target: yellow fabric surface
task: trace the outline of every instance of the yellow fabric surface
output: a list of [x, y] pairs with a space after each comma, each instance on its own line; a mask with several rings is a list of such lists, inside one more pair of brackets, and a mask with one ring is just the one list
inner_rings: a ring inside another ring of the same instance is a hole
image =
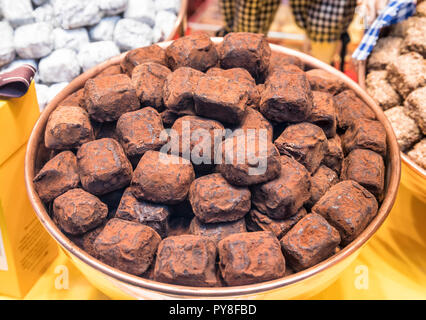
[[[426, 299], [426, 204], [414, 197], [402, 184], [394, 207], [385, 223], [371, 240], [362, 250], [359, 256], [349, 268], [344, 271], [336, 282], [319, 294], [313, 299]], [[109, 299], [105, 295], [92, 286], [67, 259], [62, 252], [28, 294], [25, 299]], [[66, 285], [62, 282], [63, 266], [67, 267], [69, 280]]]

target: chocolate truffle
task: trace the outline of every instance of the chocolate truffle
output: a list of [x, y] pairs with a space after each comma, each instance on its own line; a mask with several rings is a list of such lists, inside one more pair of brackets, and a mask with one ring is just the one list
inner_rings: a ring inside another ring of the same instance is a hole
[[285, 272], [285, 261], [280, 248], [280, 245], [276, 237], [270, 232], [261, 232], [241, 233], [233, 234], [220, 241], [218, 245], [218, 249], [220, 261], [219, 265], [222, 276], [227, 285], [233, 286], [244, 285], [267, 281], [283, 277]]
[[272, 141], [273, 135], [273, 128], [271, 124], [261, 113], [256, 110], [252, 108], [247, 108], [246, 113], [239, 126], [238, 129], [242, 129], [246, 134], [250, 131], [247, 130], [253, 129], [251, 130], [259, 131], [263, 129], [267, 132], [268, 139]]
[[399, 95], [390, 84], [387, 79], [388, 74], [386, 70], [372, 70], [367, 76], [366, 81], [367, 93], [378, 103], [380, 107], [384, 110], [394, 107], [400, 104], [401, 100]]
[[209, 287], [217, 285], [217, 281], [215, 265], [217, 253], [215, 243], [207, 237], [191, 235], [182, 235], [169, 237], [163, 240], [159, 245], [157, 255], [154, 272], [154, 280], [169, 283], [192, 286], [207, 286]]
[[84, 96], [86, 107], [91, 118], [99, 122], [107, 122], [116, 120], [123, 114], [140, 108], [140, 103], [130, 79], [126, 74], [118, 74], [116, 75], [106, 76], [87, 80], [84, 89]]
[[77, 153], [78, 168], [82, 185], [84, 189], [96, 195], [102, 195], [124, 187], [130, 184], [132, 173], [132, 167], [121, 146], [116, 140], [109, 138], [104, 138], [83, 144]]
[[410, 93], [407, 98], [404, 104], [407, 114], [413, 119], [414, 119], [424, 135], [426, 135], [426, 87], [422, 87]]
[[281, 166], [281, 172], [279, 177], [274, 180], [254, 186], [252, 191], [253, 193], [252, 200], [257, 209], [263, 213], [274, 219], [284, 219], [297, 213], [303, 205], [310, 197], [310, 177], [309, 173], [304, 166], [292, 158], [285, 156], [280, 156]]
[[311, 87], [311, 90], [323, 92], [328, 93], [332, 95], [336, 95], [346, 89], [346, 85], [341, 79], [326, 71], [322, 69], [313, 69], [306, 72], [306, 75]]
[[385, 115], [391, 124], [400, 148], [403, 151], [410, 149], [422, 136], [421, 132], [415, 120], [414, 120], [405, 113], [407, 113], [407, 109], [398, 105], [397, 107], [391, 108], [385, 111]]
[[228, 236], [235, 233], [240, 233], [247, 232], [245, 219], [241, 219], [234, 221], [230, 222], [214, 223], [204, 223], [200, 221], [196, 216], [191, 221], [189, 228], [189, 233], [195, 235], [208, 237], [216, 243]]
[[84, 98], [84, 88], [82, 88], [74, 92], [69, 95], [63, 100], [57, 105], [59, 106], [79, 106], [85, 109]]
[[356, 182], [351, 180], [346, 180], [336, 184], [329, 189], [312, 208], [312, 213], [316, 213], [321, 215], [334, 227], [339, 231], [342, 241], [342, 245], [347, 245], [357, 237], [361, 233], [376, 214], [378, 209], [378, 204], [376, 198], [367, 190]]
[[49, 202], [58, 196], [70, 189], [78, 187], [80, 180], [77, 168], [77, 161], [75, 155], [70, 151], [63, 151], [48, 161], [33, 179], [35, 189], [42, 201]]
[[75, 235], [82, 234], [98, 226], [104, 222], [108, 213], [108, 207], [95, 196], [79, 188], [75, 188], [68, 191], [56, 198], [53, 203], [53, 219], [61, 228], [61, 229], [70, 234]]
[[94, 242], [94, 247], [101, 261], [113, 267], [125, 272], [137, 275], [144, 273], [150, 266], [154, 260], [155, 254], [161, 239], [159, 235], [150, 227], [135, 222], [112, 218], [106, 225]]
[[307, 120], [308, 121], [320, 127], [324, 132], [327, 138], [331, 138], [335, 136], [336, 132], [337, 123], [336, 116], [336, 111], [333, 97], [328, 93], [317, 91], [313, 91], [313, 103], [312, 107], [311, 112]]
[[152, 62], [167, 66], [165, 50], [159, 46], [155, 44], [149, 46], [135, 49], [128, 52], [122, 60], [121, 65], [122, 70], [131, 76], [133, 69], [138, 65], [147, 62]]
[[58, 106], [49, 116], [46, 126], [44, 138], [46, 147], [53, 149], [67, 149], [76, 148], [85, 143], [94, 139], [93, 129], [90, 122], [89, 117], [86, 111], [80, 107], [76, 106]]
[[[335, 171], [331, 169], [324, 165], [321, 165], [316, 172], [312, 175], [311, 180], [311, 196], [308, 202], [309, 207], [312, 207], [326, 192], [330, 187], [339, 182], [339, 177]], [[346, 179], [342, 177], [342, 180], [346, 180]]]
[[400, 47], [403, 40], [399, 37], [386, 37], [379, 39], [374, 47], [372, 52], [368, 60], [367, 65], [369, 70], [373, 69], [382, 70], [386, 68], [387, 66], [398, 58], [400, 54]]
[[355, 92], [351, 90], [346, 90], [333, 97], [334, 98], [336, 109], [338, 127], [344, 130], [350, 126], [357, 122], [361, 119], [367, 119], [374, 120], [375, 116], [374, 112], [369, 108], [369, 106], [356, 96]]
[[295, 225], [280, 241], [283, 252], [286, 260], [293, 270], [298, 271], [311, 267], [331, 256], [340, 242], [340, 237], [339, 232], [326, 221], [321, 215], [315, 214], [308, 214]]
[[323, 164], [332, 169], [336, 172], [340, 174], [342, 161], [344, 156], [341, 142], [341, 138], [337, 135], [336, 136], [330, 139], [328, 139], [327, 144], [327, 149], [324, 156], [323, 160]]
[[95, 249], [94, 244], [94, 243], [96, 239], [102, 231], [105, 226], [106, 222], [100, 225], [94, 229], [91, 230], [82, 235], [80, 239], [81, 243], [81, 248], [90, 255], [98, 259], [98, 255]]
[[275, 69], [280, 68], [287, 65], [294, 65], [301, 69], [302, 71], [304, 68], [304, 63], [297, 57], [285, 54], [285, 53], [273, 51], [272, 53], [271, 51], [270, 61], [268, 70], [268, 74], [271, 74]]
[[195, 177], [194, 169], [189, 161], [180, 157], [174, 155], [170, 155], [156, 151], [147, 151], [142, 157], [137, 167], [134, 172], [132, 182], [132, 191], [136, 198], [149, 201], [168, 204], [172, 204], [181, 202], [186, 198], [191, 184]]
[[301, 123], [293, 125], [286, 128], [280, 136], [274, 142], [280, 153], [286, 155], [293, 157], [296, 160], [301, 163], [312, 173], [316, 171], [324, 157], [327, 147], [327, 139], [322, 129], [314, 124], [308, 123]]

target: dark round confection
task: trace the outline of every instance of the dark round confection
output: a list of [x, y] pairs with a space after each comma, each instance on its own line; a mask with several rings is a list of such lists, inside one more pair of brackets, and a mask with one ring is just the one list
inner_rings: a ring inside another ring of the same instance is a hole
[[191, 221], [189, 228], [189, 233], [194, 235], [205, 236], [210, 238], [216, 243], [230, 235], [236, 233], [240, 233], [247, 232], [245, 219], [241, 219], [234, 221], [230, 222], [216, 223], [204, 223], [200, 221], [196, 216]]
[[181, 202], [186, 198], [191, 184], [195, 177], [194, 169], [189, 161], [180, 157], [174, 155], [170, 155], [156, 151], [147, 151], [142, 157], [137, 167], [134, 172], [132, 182], [132, 191], [136, 198], [159, 203], [173, 204]]
[[95, 196], [79, 188], [75, 188], [68, 191], [56, 198], [53, 203], [53, 220], [66, 232], [73, 235], [82, 234], [98, 226], [104, 222], [108, 213], [108, 207]]
[[333, 98], [329, 93], [317, 91], [313, 91], [313, 103], [312, 107], [311, 112], [308, 118], [308, 121], [320, 127], [324, 132], [327, 138], [333, 138], [336, 134], [337, 123], [335, 106]]
[[165, 50], [159, 46], [155, 44], [149, 46], [135, 49], [129, 51], [121, 61], [121, 67], [124, 72], [131, 76], [133, 69], [138, 65], [147, 62], [152, 62], [160, 64], [167, 66]]
[[218, 54], [214, 45], [209, 36], [205, 33], [196, 33], [179, 38], [172, 43], [166, 50], [167, 62], [171, 70], [175, 70], [180, 67], [190, 67], [199, 70], [203, 72], [212, 67], [216, 66], [218, 62]]
[[189, 193], [189, 199], [191, 203], [194, 214], [204, 223], [212, 223], [234, 221], [241, 219], [250, 210], [251, 204], [250, 200], [251, 196], [250, 191], [246, 188], [233, 186], [226, 181], [220, 173], [214, 173], [196, 179], [191, 185]]
[[340, 175], [342, 161], [344, 156], [340, 137], [337, 135], [331, 139], [328, 139], [327, 144], [327, 150], [325, 153], [323, 160], [323, 164], [332, 169]]

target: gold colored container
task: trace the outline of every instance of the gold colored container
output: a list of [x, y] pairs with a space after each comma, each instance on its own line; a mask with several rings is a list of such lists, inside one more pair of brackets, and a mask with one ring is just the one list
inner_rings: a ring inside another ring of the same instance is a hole
[[[402, 166], [401, 181], [410, 191], [412, 193], [418, 198], [422, 201], [426, 203], [426, 171], [409, 158], [405, 153], [401, 152]], [[357, 66], [358, 72], [358, 81], [360, 86], [365, 90], [366, 86], [366, 61], [359, 61]]]
[[[33, 129], [28, 145], [25, 164], [25, 178], [29, 198], [40, 220], [49, 233], [59, 244], [66, 254], [91, 283], [107, 295], [117, 299], [171, 299], [175, 298], [208, 299], [216, 298], [227, 299], [276, 299], [307, 298], [317, 293], [332, 283], [339, 275], [357, 256], [360, 250], [374, 234], [384, 221], [392, 208], [397, 193], [400, 177], [400, 152], [391, 126], [383, 112], [367, 94], [353, 81], [332, 67], [314, 58], [302, 53], [276, 45], [271, 45], [272, 50], [299, 57], [306, 64], [312, 67], [323, 69], [340, 78], [366, 102], [375, 113], [378, 119], [386, 129], [388, 149], [385, 161], [387, 166], [385, 185], [386, 194], [377, 215], [360, 235], [351, 243], [332, 257], [310, 268], [289, 276], [271, 281], [251, 285], [230, 287], [206, 288], [183, 286], [168, 284], [145, 279], [126, 273], [111, 267], [90, 256], [70, 241], [51, 220], [45, 207], [36, 192], [32, 181], [42, 164], [44, 131], [49, 115], [66, 96], [82, 87], [86, 80], [94, 76], [107, 67], [119, 63], [124, 56], [123, 54], [99, 65], [77, 77], [50, 102], [44, 111]], [[165, 42], [158, 44], [164, 48], [172, 42]], [[215, 43], [221, 42], [223, 38], [212, 38]]]
[[181, 0], [181, 7], [179, 12], [173, 29], [171, 33], [167, 38], [166, 41], [169, 41], [175, 39], [175, 37], [179, 37], [184, 36], [187, 24], [187, 18], [188, 0]]

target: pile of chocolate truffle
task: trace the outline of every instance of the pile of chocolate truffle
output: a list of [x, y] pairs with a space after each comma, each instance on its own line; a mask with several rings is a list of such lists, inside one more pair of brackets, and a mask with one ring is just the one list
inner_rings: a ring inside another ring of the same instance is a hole
[[[92, 256], [113, 267], [132, 274], [162, 282], [190, 286], [231, 286], [252, 284], [275, 279], [309, 268], [328, 258], [355, 239], [377, 214], [379, 203], [383, 198], [386, 150], [386, 131], [369, 107], [338, 78], [318, 68], [304, 72], [305, 65], [297, 58], [272, 51], [263, 35], [247, 33], [229, 33], [220, 44], [214, 44], [206, 34], [199, 33], [178, 39], [165, 49], [155, 45], [129, 51], [121, 64], [109, 67], [59, 104], [49, 117], [43, 141], [51, 155], [34, 179], [34, 185], [58, 227], [76, 244]], [[207, 139], [189, 137], [190, 144], [178, 143], [177, 152], [163, 152], [173, 135], [178, 137], [200, 129], [208, 133]], [[223, 159], [235, 153], [242, 143], [252, 148], [241, 157], [230, 157], [231, 161], [196, 162], [191, 155], [199, 151], [208, 158], [219, 153]], [[215, 148], [216, 132], [228, 129]], [[261, 171], [253, 170], [261, 163], [266, 164]]]

